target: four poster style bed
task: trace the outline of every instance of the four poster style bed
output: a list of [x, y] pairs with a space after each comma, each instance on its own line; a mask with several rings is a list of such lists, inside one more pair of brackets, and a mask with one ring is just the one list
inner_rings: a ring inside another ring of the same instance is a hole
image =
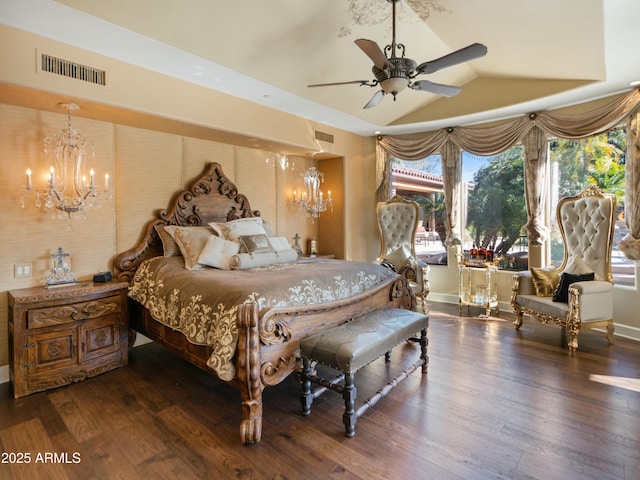
[[[241, 223], [261, 222], [258, 211], [251, 211], [248, 200], [224, 174], [219, 163], [210, 163], [190, 187], [173, 198], [167, 210], [160, 211], [145, 225], [141, 239], [135, 247], [118, 255], [115, 262], [118, 280], [130, 282], [130, 327], [177, 353], [190, 362], [240, 389], [242, 405], [241, 440], [244, 444], [260, 442], [262, 425], [262, 392], [265, 387], [276, 385], [293, 372], [300, 369], [299, 344], [302, 338], [336, 326], [376, 309], [390, 307], [414, 309], [416, 300], [405, 278], [375, 263], [319, 259], [311, 263], [293, 260], [282, 251], [269, 253], [274, 262], [256, 262], [257, 254], [238, 253], [231, 262], [222, 262], [221, 268], [204, 268], [182, 251], [182, 255], [166, 243], [163, 231], [200, 232], [209, 225], [214, 228], [206, 235], [212, 236], [228, 234], [231, 226]], [[233, 242], [224, 245], [234, 247]]]

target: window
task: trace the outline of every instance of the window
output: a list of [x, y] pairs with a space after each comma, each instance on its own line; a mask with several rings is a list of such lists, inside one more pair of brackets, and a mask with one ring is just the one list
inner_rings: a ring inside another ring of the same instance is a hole
[[[524, 193], [524, 148], [518, 145], [496, 156], [480, 156], [462, 151], [463, 186], [461, 193], [463, 250], [467, 252], [474, 246], [492, 248], [501, 269], [523, 270], [528, 268], [528, 254], [527, 233], [521, 228], [527, 221]], [[563, 258], [563, 247], [555, 220], [555, 210], [559, 198], [577, 194], [590, 184], [617, 196], [617, 218], [612, 255], [613, 282], [624, 285], [635, 285], [634, 263], [628, 259], [615, 246], [628, 232], [624, 220], [626, 129], [621, 127], [600, 135], [581, 140], [553, 139], [549, 141], [549, 183], [547, 204], [552, 232], [550, 237], [549, 262], [559, 266]], [[393, 193], [415, 200], [422, 206], [422, 222], [417, 233], [416, 253], [430, 264], [446, 264], [446, 216], [440, 154], [436, 154], [419, 161], [405, 161], [393, 158], [391, 164]]]
[[589, 185], [595, 185], [603, 191], [617, 196], [617, 218], [614, 236], [612, 255], [612, 271], [615, 284], [631, 285], [635, 283], [634, 264], [619, 251], [616, 245], [628, 232], [624, 219], [625, 159], [626, 147], [626, 128], [618, 128], [603, 134], [579, 140], [554, 139], [549, 142], [550, 186], [550, 216], [552, 230], [550, 248], [550, 262], [559, 266], [563, 260], [564, 251], [555, 217], [555, 209], [560, 198], [577, 194]]
[[501, 269], [523, 270], [528, 268], [528, 248], [525, 233], [521, 230], [527, 219], [524, 193], [524, 148], [518, 145], [500, 154], [493, 156], [477, 156], [464, 151], [462, 157], [463, 179], [463, 223], [466, 227], [463, 249], [467, 252], [473, 247], [491, 249]]
[[438, 153], [417, 161], [408, 161], [391, 158], [392, 193], [415, 201], [421, 206], [421, 220], [416, 235], [415, 253], [423, 260], [432, 265], [446, 265], [448, 260], [444, 243], [446, 236], [446, 228], [445, 224], [446, 212], [443, 187], [441, 157]]

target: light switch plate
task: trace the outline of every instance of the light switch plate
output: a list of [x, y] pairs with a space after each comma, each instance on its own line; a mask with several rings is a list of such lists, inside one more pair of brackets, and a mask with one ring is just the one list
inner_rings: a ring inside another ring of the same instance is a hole
[[32, 276], [32, 263], [23, 263], [19, 264], [14, 264], [14, 278], [26, 278]]

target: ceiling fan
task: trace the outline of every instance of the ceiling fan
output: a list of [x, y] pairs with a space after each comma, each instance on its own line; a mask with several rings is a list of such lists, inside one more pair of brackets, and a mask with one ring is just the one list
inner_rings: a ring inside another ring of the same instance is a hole
[[[363, 108], [366, 109], [376, 106], [386, 94], [391, 94], [396, 100], [396, 95], [407, 87], [412, 89], [449, 97], [457, 95], [461, 91], [460, 87], [435, 83], [427, 80], [412, 81], [417, 75], [430, 74], [445, 68], [469, 61], [486, 55], [487, 47], [479, 43], [475, 43], [437, 59], [418, 64], [413, 60], [405, 56], [405, 45], [396, 43], [396, 4], [401, 0], [386, 0], [392, 4], [393, 29], [392, 34], [392, 43], [385, 46], [384, 51], [373, 40], [360, 39], [354, 41], [374, 63], [372, 69], [375, 80], [361, 80], [307, 85], [310, 87], [319, 87], [352, 84], [374, 87], [380, 85], [381, 89], [376, 92]], [[402, 56], [397, 56], [397, 51]]]

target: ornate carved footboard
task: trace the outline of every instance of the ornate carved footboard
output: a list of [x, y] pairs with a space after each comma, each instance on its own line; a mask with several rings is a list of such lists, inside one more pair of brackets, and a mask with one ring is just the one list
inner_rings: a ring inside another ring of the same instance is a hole
[[[302, 338], [337, 325], [375, 309], [389, 306], [410, 309], [415, 307], [416, 299], [405, 277], [393, 276], [373, 288], [351, 297], [319, 305], [269, 308], [260, 313], [256, 304], [250, 303], [239, 305], [237, 318], [238, 340], [234, 361], [236, 369], [235, 377], [229, 382], [240, 390], [242, 402], [242, 418], [240, 433], [242, 444], [260, 442], [262, 427], [262, 392], [266, 387], [278, 384], [290, 374], [300, 368], [299, 343]], [[207, 165], [202, 175], [192, 184], [191, 188], [178, 194], [167, 209], [157, 213], [156, 218], [145, 225], [143, 238], [135, 247], [117, 256], [115, 264], [118, 271], [117, 279], [129, 282], [143, 260], [162, 254], [161, 244], [154, 226], [159, 225], [203, 226], [212, 221], [223, 221], [260, 215], [255, 211], [251, 211], [248, 201], [224, 175], [219, 164], [212, 163]], [[211, 347], [189, 343], [183, 334], [155, 321], [143, 306], [132, 300], [129, 311], [131, 328], [176, 352], [188, 361], [212, 373], [206, 362], [212, 351]]]

